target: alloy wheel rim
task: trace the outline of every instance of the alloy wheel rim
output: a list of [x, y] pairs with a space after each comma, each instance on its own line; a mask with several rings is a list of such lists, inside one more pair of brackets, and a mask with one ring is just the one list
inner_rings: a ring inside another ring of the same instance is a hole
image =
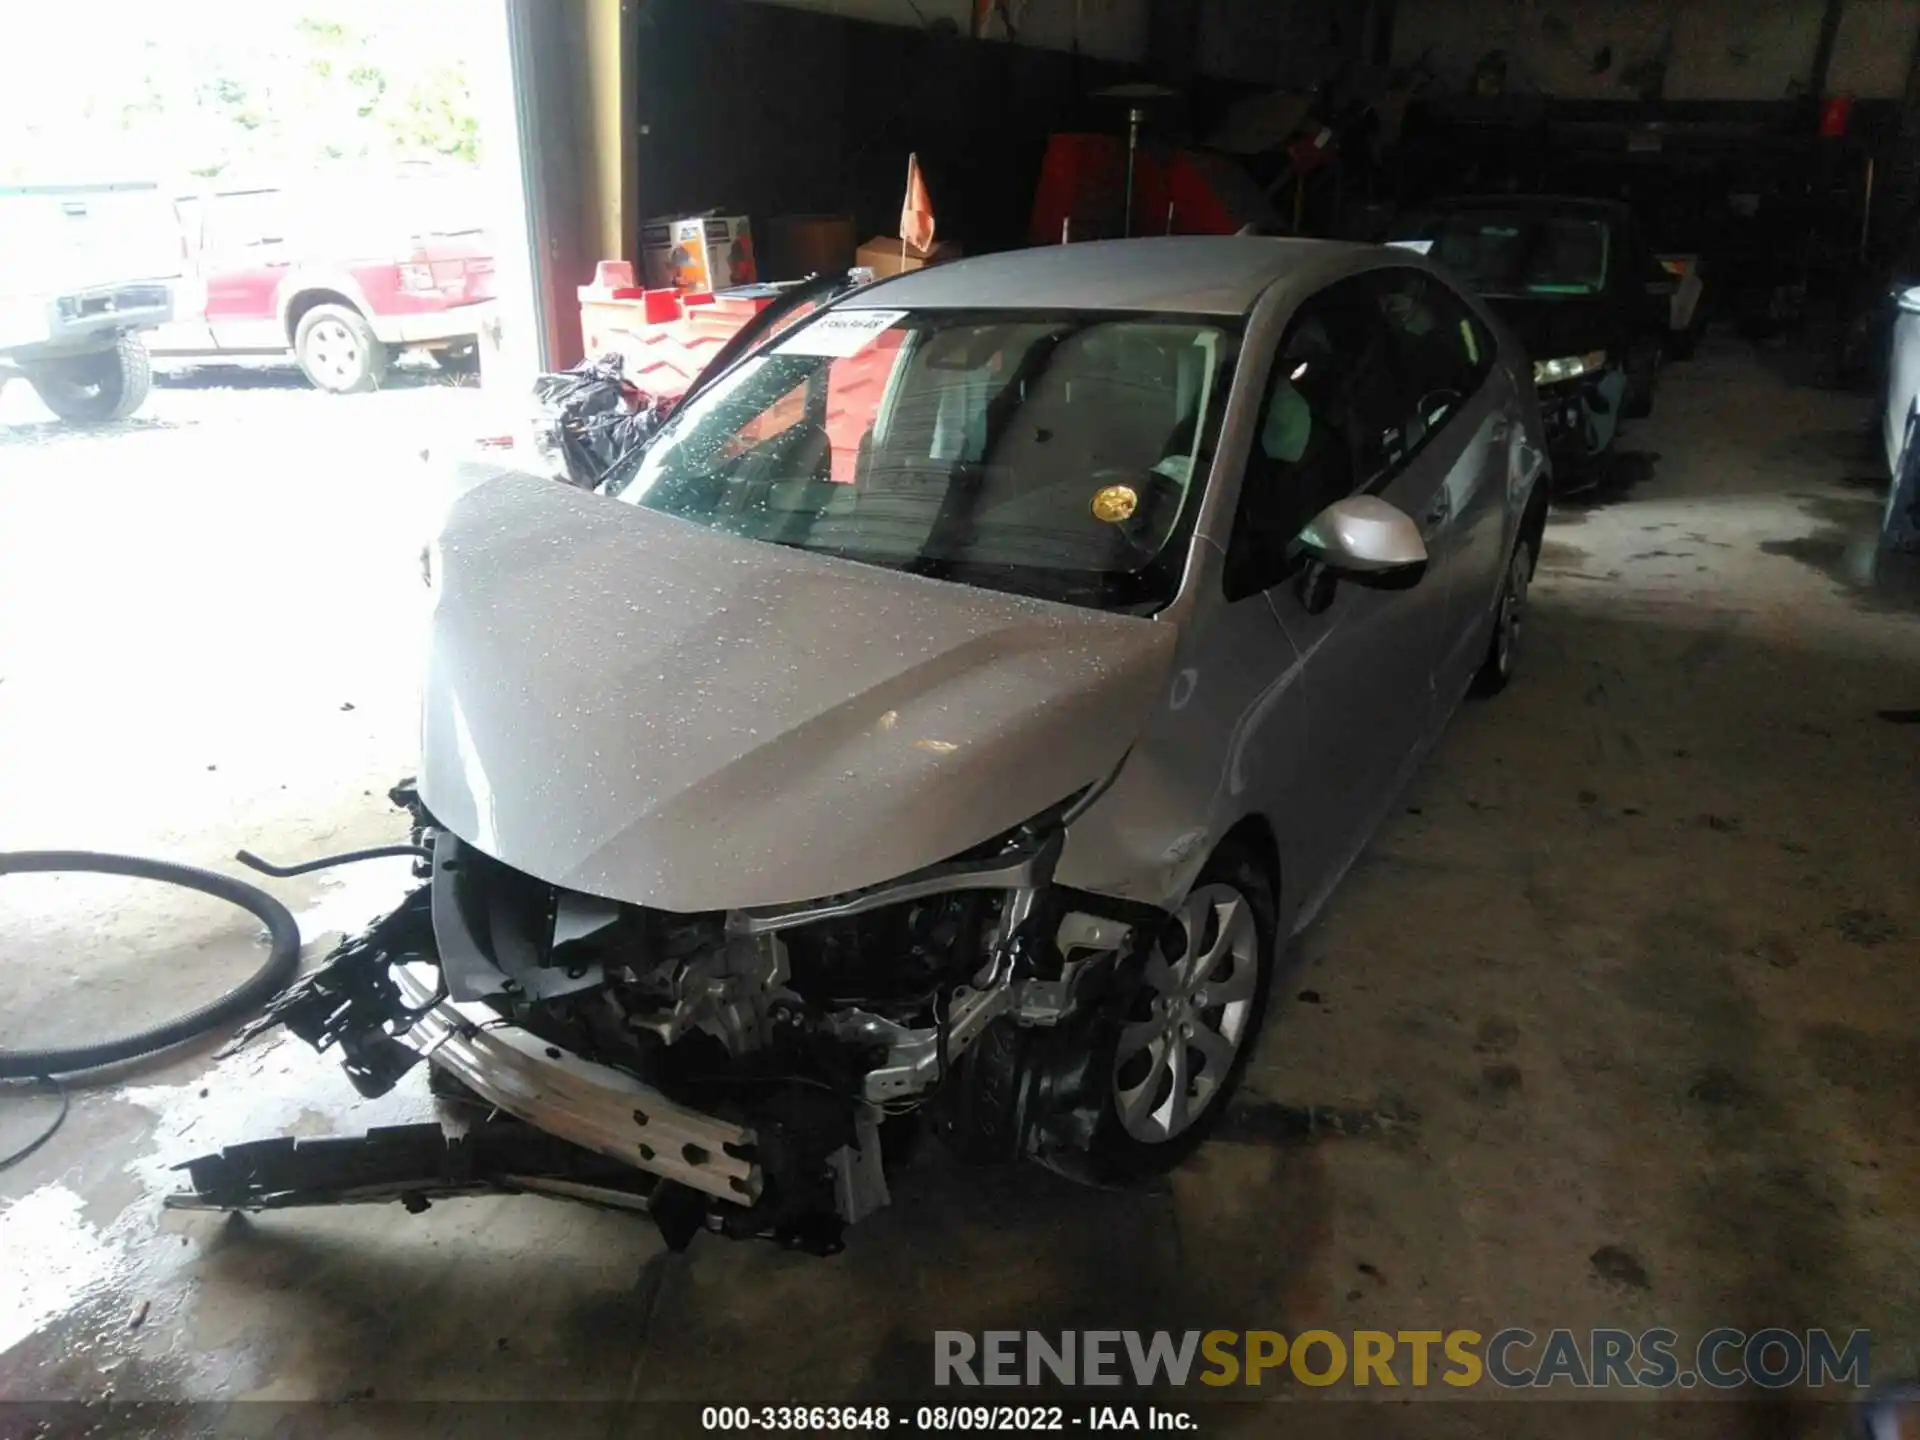
[[345, 383], [349, 382], [357, 375], [360, 357], [358, 347], [352, 335], [342, 323], [326, 319], [315, 326], [309, 338], [309, 350], [315, 369], [334, 381]]
[[1515, 550], [1506, 587], [1502, 596], [1499, 623], [1499, 663], [1503, 673], [1510, 670], [1523, 623], [1530, 567], [1530, 549], [1523, 541]]
[[1218, 1098], [1249, 1030], [1258, 979], [1259, 935], [1251, 905], [1243, 894], [1227, 884], [1200, 886], [1182, 903], [1148, 956], [1135, 1006], [1121, 1029], [1113, 1069], [1114, 1106], [1124, 1129], [1134, 1139], [1150, 1144], [1167, 1143], [1192, 1128]]

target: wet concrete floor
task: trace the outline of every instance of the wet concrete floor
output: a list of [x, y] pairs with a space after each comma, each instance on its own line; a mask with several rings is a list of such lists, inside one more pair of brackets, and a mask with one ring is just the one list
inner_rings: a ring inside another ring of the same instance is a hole
[[[11, 1401], [262, 1401], [224, 1433], [294, 1433], [468, 1433], [479, 1415], [430, 1420], [399, 1401], [833, 1401], [925, 1393], [935, 1328], [1547, 1329], [1871, 1328], [1876, 1373], [1912, 1372], [1920, 1339], [1920, 726], [1920, 619], [1910, 601], [1866, 574], [1876, 471], [1858, 398], [1790, 386], [1728, 341], [1666, 373], [1655, 418], [1630, 427], [1618, 481], [1554, 515], [1515, 684], [1500, 698], [1468, 705], [1282, 974], [1245, 1094], [1224, 1133], [1167, 1181], [1132, 1192], [1088, 1192], [1042, 1172], [965, 1170], [929, 1151], [897, 1180], [894, 1203], [827, 1262], [706, 1239], [671, 1264], [645, 1220], [523, 1198], [221, 1218], [160, 1212], [174, 1162], [263, 1133], [332, 1134], [428, 1113], [418, 1075], [382, 1102], [359, 1102], [334, 1065], [281, 1038], [216, 1063], [212, 1045], [75, 1087], [64, 1128], [0, 1180], [0, 1395]], [[239, 843], [287, 857], [394, 837], [382, 788], [409, 765], [408, 604], [413, 430], [466, 422], [470, 401], [409, 398], [403, 417], [363, 408], [362, 453], [265, 499], [222, 478], [214, 420], [89, 448], [101, 485], [69, 501], [11, 469], [0, 509], [50, 519], [128, 483], [107, 468], [191, 440], [205, 472], [164, 520], [184, 550], [167, 567], [238, 567], [238, 584], [290, 576], [298, 644], [223, 662], [153, 656], [166, 589], [146, 594], [130, 635], [95, 620], [88, 713], [50, 682], [52, 642], [0, 683], [0, 734], [34, 738], [3, 761], [21, 801], [0, 818], [0, 846], [112, 845], [216, 864]], [[229, 983], [258, 956], [251, 921], [123, 881], [0, 880], [0, 1045], [88, 1033], [106, 1004], [123, 1019]], [[1541, 1413], [1467, 1402], [1337, 1408], [1360, 1434], [1835, 1434], [1837, 1416], [1633, 1402]], [[301, 912], [313, 952], [398, 894], [401, 866], [273, 886]], [[153, 501], [130, 491], [125, 521], [71, 521], [66, 540], [137, 559]], [[50, 1100], [17, 1094], [0, 1103], [0, 1153], [47, 1119]], [[213, 1412], [140, 1416], [104, 1407], [98, 1433], [159, 1431]], [[340, 570], [365, 590], [334, 614], [306, 591]], [[1247, 1405], [1209, 1423], [1264, 1434], [1275, 1412]], [[343, 433], [334, 400], [277, 422]], [[194, 508], [224, 509], [228, 541], [195, 540]], [[184, 605], [203, 608], [219, 583], [199, 570]], [[353, 1403], [272, 1413], [265, 1401]], [[566, 1428], [545, 1411], [517, 1428]]]

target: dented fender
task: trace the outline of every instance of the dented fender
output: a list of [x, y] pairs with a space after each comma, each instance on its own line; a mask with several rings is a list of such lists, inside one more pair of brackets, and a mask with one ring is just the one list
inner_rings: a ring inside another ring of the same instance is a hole
[[[1304, 661], [1262, 595], [1236, 602], [1217, 601], [1200, 623], [1184, 627], [1166, 682], [1147, 710], [1140, 735], [1105, 789], [1070, 825], [1056, 880], [1077, 889], [1168, 910], [1180, 902], [1226, 834], [1251, 816], [1272, 829], [1284, 860], [1290, 849], [1283, 802], [1305, 750], [1304, 709], [1292, 694]], [[1275, 660], [1271, 666], [1248, 666], [1246, 656], [1265, 652]], [[1281, 885], [1283, 922], [1288, 919], [1287, 886]]]

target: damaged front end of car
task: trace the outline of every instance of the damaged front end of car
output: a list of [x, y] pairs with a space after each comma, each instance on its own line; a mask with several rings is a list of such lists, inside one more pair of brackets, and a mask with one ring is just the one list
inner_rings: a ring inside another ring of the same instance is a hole
[[383, 1095], [424, 1059], [433, 1067], [436, 1092], [472, 1101], [484, 1119], [460, 1135], [419, 1126], [372, 1132], [363, 1142], [262, 1142], [189, 1161], [191, 1188], [169, 1202], [183, 1208], [250, 1209], [388, 1199], [416, 1208], [451, 1193], [535, 1192], [652, 1212], [669, 1243], [681, 1247], [702, 1230], [825, 1254], [840, 1249], [844, 1229], [887, 1203], [893, 1132], [929, 1125], [970, 1159], [1034, 1158], [1075, 1174], [1091, 1138], [1106, 1077], [1089, 1074], [1094, 1031], [1123, 1012], [1126, 960], [1153, 931], [1161, 912], [1059, 886], [1053, 878], [1069, 822], [1095, 795], [1090, 789], [953, 858], [885, 883], [807, 903], [685, 915], [571, 891], [520, 872], [447, 831], [405, 785], [393, 794], [412, 813], [421, 884], [392, 912], [336, 948], [323, 965], [283, 994], [248, 1034], [280, 1024], [321, 1052], [334, 1051], [362, 1095]]

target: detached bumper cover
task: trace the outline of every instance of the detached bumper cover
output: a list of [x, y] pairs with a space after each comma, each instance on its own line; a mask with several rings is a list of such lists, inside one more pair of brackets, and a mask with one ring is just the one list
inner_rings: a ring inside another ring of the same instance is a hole
[[[690, 1110], [623, 1072], [586, 1060], [502, 1020], [490, 1007], [442, 1000], [420, 1015], [399, 1041], [454, 1077], [501, 1110], [558, 1137], [676, 1183], [746, 1207], [761, 1194], [763, 1175], [755, 1156], [755, 1132], [731, 1122]], [[410, 1008], [428, 1005], [436, 992], [413, 971], [396, 965], [393, 978]]]
[[1624, 373], [1611, 367], [1600, 372], [1539, 387], [1538, 398], [1546, 442], [1556, 473], [1570, 473], [1607, 446], [1619, 424], [1619, 406], [1626, 387]]
[[1579, 379], [1539, 387], [1538, 396], [1546, 439], [1551, 449], [1558, 453], [1563, 447], [1580, 445], [1584, 410]]
[[400, 1202], [417, 1213], [433, 1200], [467, 1195], [536, 1193], [628, 1210], [647, 1210], [654, 1178], [514, 1120], [496, 1118], [452, 1136], [437, 1122], [376, 1128], [360, 1136], [305, 1139], [286, 1137], [241, 1143], [173, 1167], [188, 1174], [189, 1188], [164, 1197], [164, 1207], [171, 1210], [264, 1211], [309, 1206]]

